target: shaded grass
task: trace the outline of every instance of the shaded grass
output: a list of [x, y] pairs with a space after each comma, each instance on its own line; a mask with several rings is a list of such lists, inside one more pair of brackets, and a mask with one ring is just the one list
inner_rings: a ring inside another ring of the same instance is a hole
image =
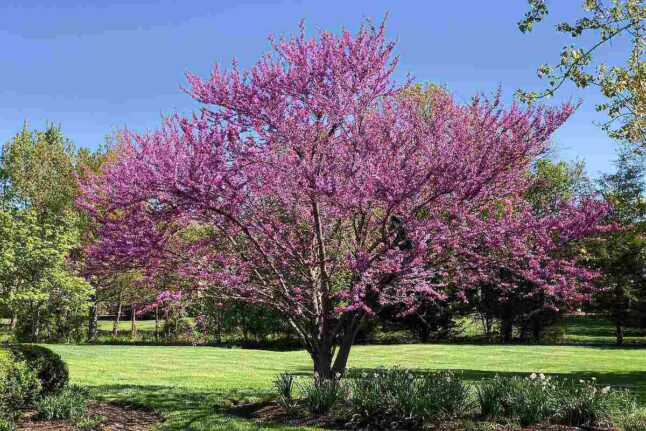
[[[615, 328], [612, 322], [603, 316], [569, 316], [564, 318], [563, 325], [565, 342], [585, 344], [587, 343], [600, 344], [606, 343], [608, 344], [615, 343]], [[624, 328], [624, 344], [630, 344], [635, 343], [646, 344], [646, 330], [638, 328]]]
[[[273, 393], [272, 381], [279, 372], [288, 371], [304, 377], [312, 375], [309, 356], [303, 351], [282, 352], [204, 347], [135, 346], [91, 346], [51, 345], [52, 349], [63, 356], [69, 366], [72, 381], [89, 388], [97, 398], [150, 407], [168, 418], [163, 430], [258, 430], [263, 429], [286, 430], [305, 429], [276, 424], [272, 426], [217, 413], [215, 408], [240, 399], [255, 401], [271, 397]], [[597, 378], [600, 383], [626, 387], [636, 391], [642, 403], [646, 403], [646, 349], [591, 346], [486, 346], [435, 344], [419, 345], [357, 346], [351, 355], [350, 366], [360, 368], [397, 365], [411, 368], [460, 370], [466, 379], [475, 380], [499, 374], [542, 372], [574, 378]]]

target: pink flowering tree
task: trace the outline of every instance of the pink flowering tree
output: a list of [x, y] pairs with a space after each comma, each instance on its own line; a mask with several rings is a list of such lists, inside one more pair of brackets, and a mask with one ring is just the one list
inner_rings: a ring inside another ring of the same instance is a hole
[[279, 311], [294, 329], [314, 361], [314, 370], [324, 379], [343, 374], [353, 342], [362, 321], [389, 304], [401, 304], [404, 313], [413, 311], [421, 299], [441, 298], [447, 285], [470, 286], [476, 283], [501, 281], [499, 268], [536, 284], [541, 291], [575, 300], [584, 299], [590, 275], [553, 251], [592, 231], [606, 209], [593, 202], [564, 202], [558, 214], [538, 218], [522, 198], [530, 180], [526, 173], [531, 163], [548, 149], [550, 136], [573, 112], [572, 106], [503, 109], [499, 99], [477, 99], [463, 106], [441, 91], [433, 96], [431, 115], [414, 94], [391, 78], [398, 60], [393, 57], [394, 44], [386, 40], [383, 27], [364, 26], [355, 34], [322, 32], [312, 40], [303, 34], [270, 42], [273, 49], [247, 70], [214, 68], [207, 80], [188, 74], [189, 94], [204, 106], [199, 115], [189, 118], [172, 116], [156, 131], [143, 134], [124, 132], [114, 161], [84, 181], [79, 205], [93, 215], [99, 227], [97, 239], [87, 247], [88, 267], [94, 273], [138, 267], [151, 276], [173, 264], [196, 296], [204, 289], [214, 289], [223, 299], [260, 303]]

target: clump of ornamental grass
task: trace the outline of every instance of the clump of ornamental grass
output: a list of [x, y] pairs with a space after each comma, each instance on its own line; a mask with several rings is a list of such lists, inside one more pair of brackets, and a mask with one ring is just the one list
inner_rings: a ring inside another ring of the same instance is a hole
[[289, 411], [294, 408], [296, 404], [294, 397], [295, 380], [293, 375], [286, 372], [284, 372], [277, 377], [274, 382], [275, 387], [277, 392], [277, 403]]
[[315, 373], [314, 379], [308, 383], [300, 386], [300, 390], [311, 413], [316, 414], [322, 414], [330, 412], [346, 395], [346, 388], [339, 375], [332, 379], [324, 379]]
[[78, 419], [86, 414], [87, 410], [88, 394], [86, 390], [78, 386], [73, 385], [63, 389], [60, 393], [44, 397], [36, 401], [34, 404], [37, 414], [35, 419], [39, 420]]
[[590, 380], [564, 380], [560, 386], [560, 397], [559, 420], [563, 423], [574, 426], [591, 425], [611, 425], [614, 417], [628, 416], [637, 410], [637, 406], [635, 398], [625, 390], [614, 389], [609, 386], [602, 386], [597, 383], [595, 377]]
[[559, 388], [554, 383], [551, 377], [540, 374], [533, 374], [525, 378], [517, 376], [509, 377], [503, 377], [499, 376], [481, 381], [476, 392], [482, 418], [503, 422], [518, 422], [523, 426], [535, 424], [553, 419], [559, 413], [559, 404], [561, 400]]
[[409, 424], [420, 424], [433, 421], [458, 418], [462, 416], [470, 410], [472, 405], [470, 387], [461, 378], [450, 371], [424, 373], [397, 368], [387, 369], [380, 368], [374, 371], [352, 372], [352, 378], [348, 379], [348, 395], [345, 407], [354, 423], [377, 424], [382, 427]]
[[100, 415], [90, 415], [78, 417], [74, 421], [74, 431], [95, 431], [100, 430], [107, 421], [107, 417]]
[[[541, 423], [557, 423], [575, 426], [612, 426], [625, 431], [646, 430], [646, 412], [638, 410], [635, 398], [626, 391], [598, 385], [595, 379], [578, 381], [553, 377], [535, 373], [525, 377], [518, 376], [506, 377], [499, 376], [481, 381], [474, 387], [453, 371], [423, 372], [394, 367], [389, 369], [383, 368], [372, 370], [350, 370], [344, 379], [339, 374], [333, 379], [322, 379], [317, 376], [305, 385], [299, 385], [304, 403], [312, 414], [329, 414], [337, 420], [345, 421], [349, 427], [360, 429], [417, 429], [441, 421], [465, 420], [474, 426], [468, 429], [485, 429], [495, 423], [511, 426], [529, 426]], [[294, 408], [299, 406], [299, 401], [294, 398], [294, 378], [288, 374], [282, 374], [275, 381], [280, 403]]]
[[11, 418], [5, 417], [0, 415], [0, 431], [15, 431], [17, 427], [13, 419]]
[[528, 377], [496, 377], [481, 381], [476, 392], [482, 418], [502, 422], [517, 422], [524, 426], [545, 422], [553, 422], [576, 426], [612, 425], [618, 423], [617, 417], [630, 417], [636, 409], [636, 400], [627, 391], [614, 389], [609, 386], [600, 386], [595, 379], [587, 380], [556, 379], [540, 374], [533, 374]]
[[614, 413], [610, 423], [615, 427], [622, 431], [642, 431], [646, 430], [646, 409], [636, 409], [631, 412], [625, 412], [619, 411]]

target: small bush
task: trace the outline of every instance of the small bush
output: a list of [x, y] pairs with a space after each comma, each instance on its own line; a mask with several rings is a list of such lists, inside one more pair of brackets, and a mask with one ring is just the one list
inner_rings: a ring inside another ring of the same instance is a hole
[[[383, 413], [384, 407], [383, 378], [382, 380], [383, 371], [374, 373], [362, 372], [355, 377], [348, 379], [348, 384], [349, 394], [347, 400], [348, 405], [352, 415], [356, 415], [360, 418], [374, 418]], [[349, 375], [356, 374], [351, 371]]]
[[12, 419], [1, 416], [0, 417], [0, 431], [15, 431], [17, 428], [15, 423]]
[[291, 404], [293, 397], [294, 379], [292, 375], [286, 372], [279, 375], [274, 382], [276, 388], [278, 393], [278, 399], [280, 403], [284, 405]]
[[636, 410], [632, 412], [627, 414], [624, 412], [616, 412], [610, 422], [615, 427], [623, 431], [642, 431], [646, 430], [646, 410]]
[[311, 412], [315, 414], [327, 413], [342, 399], [345, 394], [345, 388], [339, 379], [322, 379], [316, 376], [311, 383], [301, 386], [301, 391]]
[[495, 377], [481, 382], [477, 390], [477, 397], [483, 418], [500, 421], [504, 420], [518, 421], [523, 425], [531, 425], [554, 418], [558, 414], [560, 400], [559, 389], [554, 384], [549, 376], [533, 374], [526, 378], [516, 376], [512, 377]]
[[39, 394], [41, 390], [40, 382], [35, 371], [28, 366], [24, 361], [15, 361], [9, 366], [5, 368], [0, 378], [0, 412], [3, 412], [5, 416], [14, 416], [21, 410], [31, 405], [34, 400]]
[[391, 369], [378, 369], [372, 372], [352, 372], [353, 378], [348, 379], [347, 409], [355, 424], [370, 424], [382, 427], [391, 427], [404, 426], [403, 422], [423, 423], [443, 419], [452, 419], [463, 416], [472, 407], [470, 387], [452, 372], [420, 373], [402, 369], [395, 368]]
[[622, 416], [630, 414], [636, 410], [636, 404], [634, 398], [625, 391], [615, 390], [608, 386], [603, 387], [597, 384], [595, 379], [587, 381], [582, 380], [578, 382], [570, 381], [564, 381], [561, 386], [560, 409], [559, 418], [563, 423], [574, 426], [589, 425], [602, 425], [609, 424], [614, 416], [619, 412]]
[[63, 389], [59, 394], [47, 396], [38, 400], [34, 404], [37, 412], [36, 417], [37, 420], [77, 419], [83, 416], [87, 411], [88, 394], [85, 390], [77, 386], [71, 386]]
[[95, 431], [100, 430], [107, 420], [106, 416], [98, 415], [94, 415], [90, 416], [84, 416], [80, 417], [74, 421], [74, 431]]
[[[323, 380], [316, 378], [308, 385], [299, 387], [311, 414], [331, 413], [334, 419], [346, 421], [348, 426], [358, 429], [418, 429], [443, 420], [466, 420], [463, 425], [469, 430], [497, 429], [495, 423], [518, 427], [544, 423], [557, 423], [576, 426], [612, 426], [624, 431], [646, 431], [646, 410], [638, 410], [636, 399], [627, 392], [599, 386], [594, 379], [587, 381], [577, 381], [553, 378], [542, 374], [525, 377], [497, 377], [482, 380], [475, 389], [452, 371], [426, 373], [397, 368], [386, 369], [382, 368], [372, 371], [349, 371], [346, 378], [334, 380]], [[298, 401], [293, 399], [293, 377], [283, 373], [275, 382], [279, 395], [279, 402], [294, 408], [299, 406]], [[472, 422], [479, 419], [486, 422]], [[479, 412], [474, 408], [479, 405]]]
[[35, 370], [41, 382], [43, 396], [58, 394], [68, 383], [69, 379], [69, 374], [67, 366], [60, 356], [48, 349], [40, 346], [32, 345], [21, 345], [13, 347], [14, 354], [18, 357], [23, 359], [27, 362], [29, 366]]

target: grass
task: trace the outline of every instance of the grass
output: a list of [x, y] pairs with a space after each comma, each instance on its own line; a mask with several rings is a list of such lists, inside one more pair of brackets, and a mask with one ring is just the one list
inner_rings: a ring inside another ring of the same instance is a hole
[[[563, 323], [564, 331], [564, 341], [569, 343], [594, 344], [602, 344], [606, 343], [610, 344], [615, 342], [615, 327], [607, 318], [599, 316], [570, 316], [565, 318]], [[624, 344], [642, 344], [646, 343], [646, 329], [624, 328]]]
[[[137, 331], [146, 332], [151, 332], [151, 333], [155, 331], [155, 320], [142, 320], [136, 322]], [[114, 321], [110, 320], [98, 320], [98, 330], [104, 332], [111, 333], [113, 329]], [[120, 334], [129, 334], [131, 329], [131, 321], [128, 319], [124, 320], [120, 320], [118, 327]], [[160, 330], [163, 325], [163, 320], [160, 323]]]
[[[286, 371], [309, 377], [311, 373], [310, 359], [304, 351], [281, 352], [204, 347], [51, 345], [52, 349], [63, 356], [70, 368], [72, 381], [90, 389], [95, 397], [150, 407], [168, 417], [163, 430], [215, 431], [220, 430], [291, 430], [306, 429], [277, 425], [264, 425], [218, 413], [215, 407], [240, 399], [264, 399], [273, 393], [272, 382], [276, 375]], [[461, 370], [468, 379], [478, 379], [499, 374], [542, 372], [557, 374], [574, 378], [597, 378], [600, 383], [624, 386], [636, 391], [642, 402], [646, 404], [646, 349], [593, 346], [488, 346], [433, 344], [424, 345], [358, 346], [352, 352], [350, 366], [366, 368], [395, 365], [412, 368]]]
[[[606, 345], [615, 343], [615, 327], [613, 323], [605, 317], [601, 316], [588, 315], [586, 316], [566, 316], [560, 324], [552, 328], [555, 332], [561, 332], [562, 336], [558, 342], [563, 344]], [[467, 341], [481, 340], [484, 335], [484, 330], [482, 322], [474, 316], [461, 318], [457, 321], [458, 325], [456, 329], [458, 335], [456, 340]], [[630, 328], [624, 328], [624, 343], [628, 345], [635, 344], [646, 345], [646, 329]], [[499, 327], [495, 324], [493, 330], [497, 331]]]

